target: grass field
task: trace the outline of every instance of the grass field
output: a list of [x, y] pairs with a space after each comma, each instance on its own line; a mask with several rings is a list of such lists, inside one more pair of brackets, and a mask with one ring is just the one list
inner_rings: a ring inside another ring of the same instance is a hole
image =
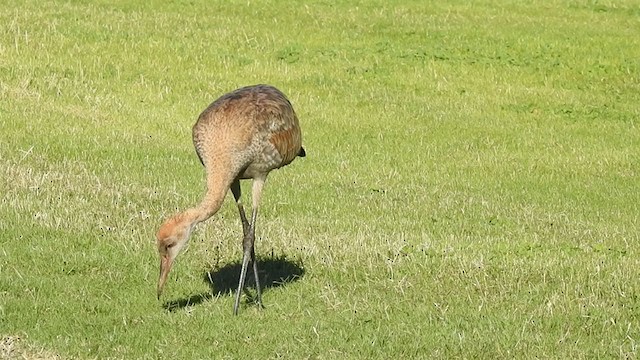
[[[104, 359], [305, 358], [637, 358], [640, 344], [640, 4], [636, 1], [326, 1], [23, 1], [8, 0], [0, 4], [0, 334], [4, 357]], [[191, 128], [199, 113], [218, 96], [237, 87], [258, 83], [274, 84], [289, 96], [300, 118], [307, 157], [269, 175], [259, 216], [257, 248], [265, 290], [263, 312], [245, 296], [238, 317], [232, 316], [233, 292], [239, 273], [242, 229], [231, 195], [217, 215], [198, 227], [171, 274], [161, 302], [155, 298], [158, 265], [154, 235], [162, 219], [199, 202], [204, 190], [204, 173], [191, 144]]]

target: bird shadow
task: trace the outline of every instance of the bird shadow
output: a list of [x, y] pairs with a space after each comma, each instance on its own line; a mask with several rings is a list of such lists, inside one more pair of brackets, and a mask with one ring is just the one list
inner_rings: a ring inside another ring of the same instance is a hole
[[[241, 262], [235, 262], [219, 268], [216, 266], [203, 274], [203, 279], [210, 287], [211, 291], [204, 293], [194, 294], [187, 297], [165, 302], [163, 306], [167, 311], [173, 312], [187, 307], [194, 306], [209, 300], [225, 295], [232, 295], [237, 288], [241, 270]], [[258, 258], [259, 277], [262, 291], [265, 292], [271, 288], [276, 288], [298, 280], [304, 275], [304, 268], [301, 261], [292, 261], [288, 259], [283, 255], [276, 257], [272, 256], [269, 258]], [[247, 302], [252, 302], [256, 300], [246, 290], [246, 288], [251, 287], [256, 288], [250, 265], [247, 275], [245, 288], [245, 293], [248, 295]]]

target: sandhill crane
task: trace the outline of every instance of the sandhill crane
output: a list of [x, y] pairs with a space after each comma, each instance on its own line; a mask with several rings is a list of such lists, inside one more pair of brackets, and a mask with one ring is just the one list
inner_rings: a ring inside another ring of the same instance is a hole
[[[192, 229], [199, 223], [208, 219], [219, 210], [229, 189], [231, 189], [238, 208], [243, 230], [243, 255], [241, 271], [234, 304], [234, 315], [238, 312], [241, 291], [243, 290], [249, 261], [252, 261], [257, 293], [257, 304], [262, 307], [261, 292], [254, 246], [257, 213], [264, 184], [270, 171], [284, 166], [292, 162], [297, 156], [304, 157], [305, 151], [301, 144], [301, 132], [297, 117], [291, 104], [283, 93], [274, 87], [267, 85], [256, 85], [238, 89], [222, 96], [207, 107], [200, 115], [192, 130], [193, 140], [197, 154], [206, 171], [206, 193], [200, 204], [166, 219], [156, 234], [158, 251], [160, 258], [160, 274], [157, 287], [157, 295], [159, 300], [173, 262], [188, 241]], [[252, 216], [249, 224], [242, 205], [240, 179], [253, 179], [252, 192]]]

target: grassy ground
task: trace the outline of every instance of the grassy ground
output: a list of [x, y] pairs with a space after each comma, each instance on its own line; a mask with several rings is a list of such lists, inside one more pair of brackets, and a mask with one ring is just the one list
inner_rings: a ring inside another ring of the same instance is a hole
[[[67, 358], [464, 358], [589, 357], [637, 358], [640, 336], [639, 160], [640, 156], [640, 5], [634, 1], [491, 1], [465, 2], [313, 1], [300, 3], [272, 0], [256, 2], [238, 1], [105, 1], [83, 2], [4, 1], [0, 11], [0, 337], [21, 339], [22, 347]], [[200, 111], [222, 93], [251, 83], [272, 83], [288, 94], [301, 119], [308, 156], [269, 176], [259, 220], [257, 249], [265, 282], [264, 312], [245, 300], [238, 317], [232, 316], [232, 288], [237, 280], [241, 227], [231, 198], [214, 218], [197, 228], [189, 247], [175, 265], [162, 302], [154, 298], [158, 264], [153, 235], [163, 218], [198, 202], [203, 191], [203, 172], [191, 144], [190, 129]]]

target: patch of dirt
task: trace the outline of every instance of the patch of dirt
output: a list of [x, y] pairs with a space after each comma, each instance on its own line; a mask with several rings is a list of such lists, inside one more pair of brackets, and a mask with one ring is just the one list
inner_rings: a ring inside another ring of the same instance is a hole
[[44, 350], [38, 351], [34, 351], [26, 346], [24, 339], [18, 336], [8, 335], [10, 336], [4, 336], [0, 335], [0, 360], [18, 359], [29, 360], [54, 360], [52, 359], [60, 360], [61, 357]]

